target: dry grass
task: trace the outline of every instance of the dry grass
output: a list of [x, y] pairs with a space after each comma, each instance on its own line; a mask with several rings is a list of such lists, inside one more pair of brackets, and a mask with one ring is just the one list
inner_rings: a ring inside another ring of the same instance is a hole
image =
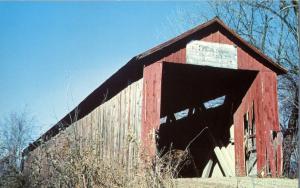
[[70, 131], [63, 131], [57, 136], [37, 148], [34, 155], [28, 157], [24, 173], [26, 177], [26, 187], [65, 187], [86, 188], [91, 187], [96, 188], [101, 187], [137, 187], [141, 188], [152, 187], [174, 187], [173, 178], [177, 177], [180, 170], [186, 163], [189, 154], [188, 150], [180, 152], [171, 150], [162, 156], [158, 155], [154, 158], [146, 155], [141, 149], [138, 153], [140, 157], [136, 161], [135, 165], [130, 165], [127, 163], [121, 162], [116, 158], [102, 156], [97, 149], [98, 140], [85, 139], [78, 135], [74, 128]]
[[[61, 153], [57, 150], [59, 152], [55, 153], [46, 151], [47, 167], [45, 167], [45, 158], [35, 159], [32, 164], [34, 164], [27, 175], [28, 177], [27, 187], [81, 187], [85, 188], [90, 187], [146, 187], [173, 187], [173, 178], [178, 176], [178, 172], [184, 163], [183, 161], [187, 154], [180, 156], [175, 159], [172, 155], [172, 152], [169, 152], [160, 158], [156, 157], [152, 162], [147, 164], [141, 161], [138, 165], [131, 169], [126, 166], [121, 164], [114, 160], [109, 158], [100, 158], [91, 151], [79, 152], [71, 150]], [[47, 168], [46, 172], [44, 168]]]
[[[174, 183], [173, 179], [179, 176], [179, 173], [185, 165], [189, 164], [193, 161], [189, 151], [189, 145], [195, 140], [192, 140], [184, 151], [180, 150], [170, 150], [166, 152], [160, 153], [155, 156], [150, 156], [143, 150], [135, 137], [128, 130], [127, 140], [122, 149], [110, 151], [111, 152], [120, 151], [112, 155], [107, 151], [101, 150], [99, 146], [103, 139], [101, 134], [95, 131], [93, 136], [82, 136], [82, 129], [76, 126], [76, 116], [74, 122], [74, 124], [63, 130], [57, 135], [31, 152], [27, 158], [23, 174], [26, 178], [25, 187], [55, 187], [90, 188], [107, 187], [111, 188], [116, 187], [124, 188], [129, 187], [137, 187], [141, 188], [152, 187], [174, 187]], [[128, 153], [134, 147], [135, 154], [125, 157], [126, 161], [118, 156]], [[114, 142], [104, 148], [114, 148]], [[196, 139], [206, 129], [204, 129], [194, 138]]]

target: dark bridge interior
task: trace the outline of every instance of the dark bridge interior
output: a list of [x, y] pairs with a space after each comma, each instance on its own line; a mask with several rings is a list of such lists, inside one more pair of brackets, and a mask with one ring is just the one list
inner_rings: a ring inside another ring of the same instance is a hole
[[[171, 149], [178, 150], [183, 150], [188, 149], [191, 155], [192, 162], [187, 163], [181, 170], [179, 174], [180, 177], [194, 177], [201, 176], [205, 166], [211, 158], [214, 162], [214, 166], [217, 162], [216, 157], [214, 154], [214, 148], [216, 145], [221, 146], [228, 146], [230, 139], [230, 127], [233, 123], [233, 115], [240, 104], [243, 97], [257, 75], [257, 71], [242, 70], [238, 70], [191, 65], [170, 63], [165, 63], [163, 69], [161, 112], [161, 124], [157, 136], [157, 146], [158, 150], [162, 155]], [[221, 100], [212, 100], [217, 98]]]

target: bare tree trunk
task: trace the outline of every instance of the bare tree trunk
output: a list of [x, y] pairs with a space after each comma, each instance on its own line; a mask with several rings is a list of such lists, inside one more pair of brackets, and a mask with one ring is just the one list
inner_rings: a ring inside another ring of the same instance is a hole
[[[300, 18], [299, 10], [300, 12], [300, 6], [298, 2], [299, 1], [293, 0], [292, 2], [294, 6], [294, 11], [296, 15], [298, 18], [298, 28], [297, 26], [298, 32], [298, 47], [299, 57], [300, 55], [300, 26], [299, 22]], [[300, 163], [299, 158], [297, 162], [298, 166], [298, 187], [300, 187], [300, 177], [299, 179], [300, 174], [300, 170], [299, 165], [300, 167]], [[300, 150], [300, 131], [298, 128], [298, 143], [297, 141], [298, 147], [297, 145], [298, 149], [298, 153]], [[300, 117], [300, 113], [298, 109], [298, 126], [299, 128]], [[300, 59], [298, 63], [298, 70], [300, 67]], [[300, 77], [298, 73], [298, 83], [300, 82]], [[298, 84], [298, 93], [300, 92], [300, 87]], [[299, 103], [299, 99], [298, 97], [298, 101]], [[298, 108], [299, 110], [299, 105]]]
[[[287, 177], [295, 177], [296, 174], [291, 174], [291, 158], [293, 151], [294, 153], [297, 145], [297, 140], [296, 142], [297, 137], [298, 127], [298, 106], [296, 105], [294, 105], [292, 109], [292, 110], [288, 124], [288, 128], [284, 131], [283, 146], [284, 149], [283, 154], [284, 158], [283, 159], [283, 174]], [[298, 92], [296, 89], [296, 94], [294, 98], [294, 104], [298, 104]]]

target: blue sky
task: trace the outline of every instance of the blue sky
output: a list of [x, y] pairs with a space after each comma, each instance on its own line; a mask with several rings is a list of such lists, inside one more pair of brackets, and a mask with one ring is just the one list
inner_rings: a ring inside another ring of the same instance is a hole
[[0, 2], [0, 118], [5, 116], [12, 111], [21, 111], [26, 105], [29, 112], [35, 117], [37, 126], [37, 136], [48, 129], [72, 109], [106, 79], [134, 56], [176, 35], [186, 26], [179, 21], [184, 17], [183, 12], [193, 11], [211, 17], [207, 12], [209, 6], [204, 2], [197, 3], [191, 2], [96, 2], [83, 3], [65, 2], [30, 3], [25, 2]]

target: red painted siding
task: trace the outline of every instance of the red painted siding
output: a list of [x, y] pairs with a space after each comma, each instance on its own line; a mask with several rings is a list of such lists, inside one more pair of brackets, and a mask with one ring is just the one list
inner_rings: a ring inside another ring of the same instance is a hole
[[162, 70], [162, 62], [158, 62], [148, 66], [144, 68], [144, 72], [143, 77], [144, 77], [143, 90], [142, 116], [142, 139], [143, 149], [145, 149], [145, 152], [151, 156], [155, 155], [155, 131], [157, 130], [160, 123], [161, 92]]
[[[276, 170], [275, 166], [281, 166], [281, 145], [278, 146], [278, 150], [274, 149], [270, 130], [279, 131], [278, 107], [277, 92], [277, 74], [257, 60], [257, 58], [253, 57], [238, 44], [234, 42], [219, 30], [204, 37], [195, 38], [195, 40], [201, 40], [211, 42], [216, 42], [233, 45], [237, 45], [238, 69], [257, 70], [259, 73], [244, 97], [241, 104], [238, 108], [234, 115], [235, 137], [235, 148], [236, 170], [236, 175], [241, 176], [246, 175], [245, 166], [245, 158], [243, 149], [244, 135], [243, 115], [250, 110], [254, 101], [257, 147], [257, 168], [258, 172], [263, 170], [266, 171], [266, 167], [267, 161], [269, 161], [272, 174], [274, 177], [276, 174]], [[144, 89], [143, 112], [143, 126], [142, 137], [144, 139], [144, 144], [148, 146], [152, 145], [150, 150], [152, 154], [154, 153], [153, 149], [155, 144], [153, 139], [147, 140], [146, 135], [159, 126], [160, 112], [161, 73], [162, 69], [161, 61], [167, 61], [177, 63], [186, 63], [186, 50], [184, 45], [183, 47], [174, 52], [171, 52], [152, 65], [145, 67], [144, 72]], [[277, 174], [281, 175], [281, 168], [278, 168]], [[275, 155], [277, 152], [277, 161], [275, 161]]]
[[165, 57], [158, 61], [165, 61], [177, 63], [181, 63], [185, 64], [186, 62], [186, 52], [185, 48], [182, 48], [176, 52], [172, 53], [169, 55]]

